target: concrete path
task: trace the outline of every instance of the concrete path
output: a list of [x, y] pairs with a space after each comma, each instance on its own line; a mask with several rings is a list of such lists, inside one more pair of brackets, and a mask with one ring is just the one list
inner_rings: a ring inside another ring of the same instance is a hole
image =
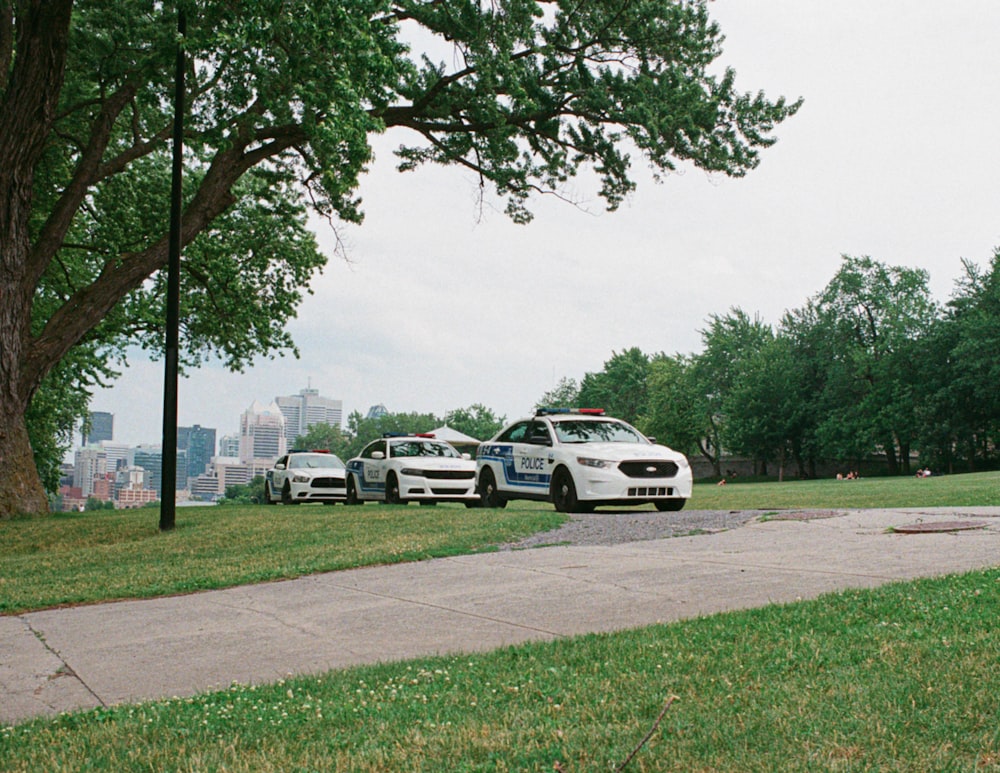
[[[148, 699], [190, 695], [239, 683], [258, 683], [361, 664], [457, 652], [483, 651], [530, 640], [550, 640], [587, 632], [610, 631], [725, 611], [809, 598], [838, 589], [876, 586], [887, 582], [1000, 566], [1000, 508], [859, 511], [811, 520], [770, 520], [715, 534], [597, 547], [555, 547], [475, 555], [317, 575], [294, 580], [154, 600], [112, 603], [0, 617], [0, 722], [10, 724], [33, 716]], [[974, 521], [981, 529], [903, 535], [887, 531], [893, 526]]]

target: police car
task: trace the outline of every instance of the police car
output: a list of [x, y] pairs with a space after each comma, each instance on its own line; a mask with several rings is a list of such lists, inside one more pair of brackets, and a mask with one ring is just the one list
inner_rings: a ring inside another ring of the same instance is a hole
[[304, 502], [322, 502], [329, 505], [346, 498], [345, 482], [346, 472], [344, 462], [334, 454], [320, 450], [293, 450], [278, 459], [265, 476], [264, 502], [273, 506], [278, 500], [284, 504], [298, 504]]
[[460, 453], [452, 446], [428, 433], [411, 435], [389, 433], [368, 444], [357, 457], [350, 459], [347, 464], [346, 504], [358, 504], [370, 499], [396, 505], [418, 500], [422, 504], [435, 504], [440, 501], [462, 501], [469, 507], [479, 505], [479, 497], [475, 487], [475, 464], [469, 455]]
[[512, 423], [492, 439], [480, 445], [477, 460], [477, 487], [484, 507], [504, 507], [510, 499], [530, 499], [551, 501], [559, 512], [590, 512], [598, 505], [632, 505], [652, 503], [661, 511], [681, 510], [692, 493], [692, 473], [686, 456], [665, 446], [656, 444], [626, 422], [605, 416], [603, 409], [540, 409], [535, 416]]

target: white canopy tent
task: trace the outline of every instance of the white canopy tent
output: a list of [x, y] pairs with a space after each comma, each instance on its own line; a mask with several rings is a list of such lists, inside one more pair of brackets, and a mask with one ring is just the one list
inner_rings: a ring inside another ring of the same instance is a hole
[[470, 445], [474, 444], [478, 445], [481, 441], [473, 437], [444, 425], [444, 426], [430, 431], [436, 438], [453, 444]]

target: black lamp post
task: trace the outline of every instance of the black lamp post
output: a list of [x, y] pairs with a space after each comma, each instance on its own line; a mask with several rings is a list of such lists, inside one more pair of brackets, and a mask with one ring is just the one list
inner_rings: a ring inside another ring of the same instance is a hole
[[177, 414], [179, 326], [179, 284], [181, 241], [182, 173], [185, 58], [184, 39], [186, 32], [185, 10], [181, 7], [178, 11], [178, 45], [176, 57], [171, 195], [167, 277], [165, 365], [161, 469], [161, 502], [159, 527], [162, 532], [172, 530], [175, 525], [177, 461]]

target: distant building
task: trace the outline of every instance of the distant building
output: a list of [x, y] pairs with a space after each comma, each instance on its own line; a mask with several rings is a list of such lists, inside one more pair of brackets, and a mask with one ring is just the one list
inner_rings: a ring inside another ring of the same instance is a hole
[[101, 441], [99, 446], [105, 453], [107, 457], [107, 469], [108, 473], [112, 473], [119, 469], [129, 464], [129, 457], [132, 451], [132, 447], [124, 443], [109, 441]]
[[[154, 491], [157, 499], [162, 495], [162, 448], [158, 446], [147, 446], [139, 445], [132, 451], [130, 467], [142, 467], [149, 475], [149, 479], [145, 482], [145, 487]], [[177, 450], [175, 488], [179, 492], [187, 489], [187, 451]]]
[[89, 415], [89, 421], [90, 429], [89, 433], [85, 432], [81, 432], [81, 445], [85, 446], [90, 445], [96, 445], [102, 441], [113, 441], [114, 414], [107, 412], [91, 412]]
[[89, 447], [77, 450], [74, 457], [74, 487], [79, 488], [84, 499], [92, 495], [94, 490], [94, 480], [105, 476], [107, 472], [107, 455], [101, 448]]
[[125, 509], [141, 507], [148, 503], [158, 501], [160, 494], [149, 485], [151, 477], [150, 472], [138, 467], [120, 468], [116, 475], [115, 484], [115, 503], [117, 509]]
[[239, 460], [244, 463], [251, 463], [257, 460], [273, 460], [285, 453], [287, 446], [285, 434], [285, 419], [279, 406], [274, 402], [266, 406], [257, 400], [241, 415], [241, 427], [239, 443]]
[[313, 425], [321, 423], [340, 428], [342, 420], [342, 401], [320, 396], [317, 389], [307, 388], [300, 391], [298, 395], [276, 397], [275, 401], [285, 419], [285, 438], [291, 444], [300, 436], [305, 435]]
[[204, 428], [199, 425], [195, 425], [191, 427], [178, 427], [177, 433], [177, 449], [187, 451], [187, 478], [194, 478], [207, 471], [212, 459], [216, 454], [216, 430], [212, 428]]
[[385, 406], [381, 404], [377, 404], [370, 407], [365, 417], [367, 419], [377, 419], [388, 415], [388, 411]]
[[226, 457], [239, 458], [240, 440], [240, 435], [226, 435], [219, 440], [218, 457]]

